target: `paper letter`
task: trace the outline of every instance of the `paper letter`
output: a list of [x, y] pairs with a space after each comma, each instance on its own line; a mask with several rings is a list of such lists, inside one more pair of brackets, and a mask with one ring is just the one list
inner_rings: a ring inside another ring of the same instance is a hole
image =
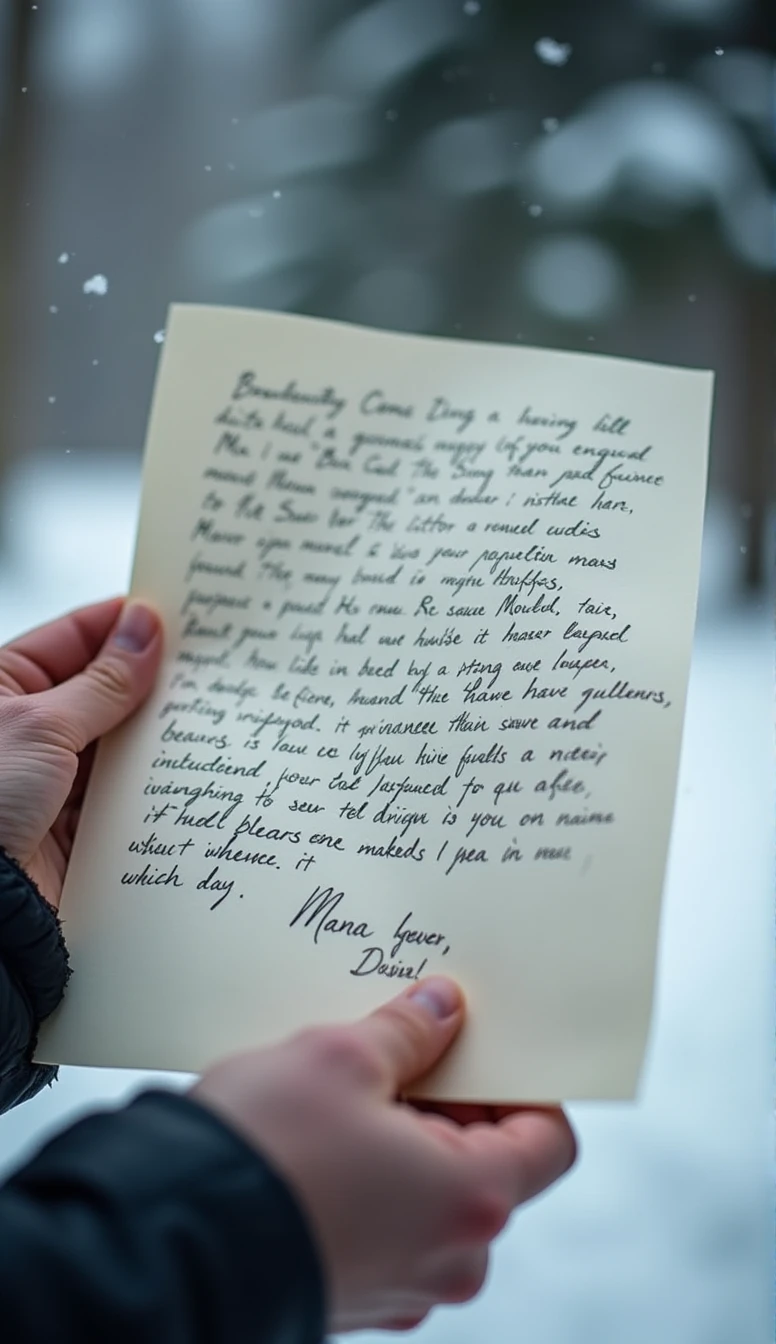
[[697, 589], [712, 375], [603, 357], [393, 335], [283, 315], [179, 306], [172, 313], [149, 429], [133, 592], [161, 609], [167, 632], [164, 666], [151, 701], [100, 749], [61, 905], [76, 970], [64, 1004], [41, 1035], [40, 1057], [81, 1064], [197, 1070], [224, 1052], [274, 1040], [305, 1024], [355, 1018], [429, 973], [451, 973], [465, 989], [470, 1013], [462, 1039], [422, 1090], [436, 1097], [500, 1101], [627, 1097], [635, 1090], [649, 1024], [660, 900], [671, 821]]

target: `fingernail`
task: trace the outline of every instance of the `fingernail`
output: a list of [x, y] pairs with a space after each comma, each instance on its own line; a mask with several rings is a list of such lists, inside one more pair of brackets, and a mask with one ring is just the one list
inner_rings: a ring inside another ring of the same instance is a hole
[[417, 987], [409, 991], [408, 997], [435, 1018], [441, 1021], [448, 1019], [461, 1009], [462, 1003], [461, 991], [453, 981], [440, 977], [431, 977], [421, 982]]
[[147, 648], [159, 629], [159, 619], [154, 611], [140, 603], [131, 603], [124, 609], [112, 641], [117, 646], [129, 652], [138, 653]]

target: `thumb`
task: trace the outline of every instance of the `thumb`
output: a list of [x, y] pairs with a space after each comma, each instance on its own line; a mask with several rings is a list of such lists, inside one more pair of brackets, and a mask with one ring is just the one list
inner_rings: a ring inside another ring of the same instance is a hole
[[147, 697], [156, 678], [162, 650], [162, 624], [159, 615], [151, 608], [139, 602], [132, 602], [125, 606], [116, 625], [98, 654], [82, 671], [43, 694], [47, 709], [60, 719], [69, 739], [68, 744], [74, 752], [80, 752], [91, 742], [121, 724]]
[[443, 977], [430, 977], [420, 982], [410, 990], [388, 1002], [357, 1024], [355, 1031], [360, 1040], [379, 1060], [386, 1093], [393, 1095], [427, 1072], [444, 1054], [461, 1028], [465, 1010], [463, 995], [454, 981]]

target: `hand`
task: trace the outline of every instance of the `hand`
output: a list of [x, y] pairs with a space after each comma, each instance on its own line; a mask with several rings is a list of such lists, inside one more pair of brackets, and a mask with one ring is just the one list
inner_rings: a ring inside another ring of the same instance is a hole
[[262, 1152], [295, 1191], [319, 1244], [329, 1289], [329, 1330], [408, 1329], [420, 1323], [436, 1304], [469, 1301], [485, 1282], [490, 1241], [501, 1231], [514, 1208], [542, 1191], [571, 1167], [576, 1151], [574, 1136], [561, 1109], [501, 1108], [499, 1123], [476, 1123], [480, 1108], [467, 1108], [463, 1126], [446, 1114], [421, 1112], [395, 1098], [440, 1059], [458, 1032], [464, 1016], [460, 992], [451, 980], [432, 978], [417, 985], [355, 1025], [309, 1030], [274, 1048], [233, 1057], [208, 1070], [193, 1090], [194, 1097], [220, 1114]]
[[25, 869], [50, 903], [57, 908], [93, 755], [90, 744], [125, 720], [149, 694], [159, 667], [163, 642], [159, 615], [139, 603], [124, 606], [120, 598], [78, 610], [19, 638], [0, 650], [0, 845]]

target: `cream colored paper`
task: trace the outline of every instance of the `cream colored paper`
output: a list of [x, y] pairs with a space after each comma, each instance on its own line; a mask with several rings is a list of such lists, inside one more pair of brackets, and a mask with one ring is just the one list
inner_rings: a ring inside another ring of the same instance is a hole
[[697, 588], [712, 385], [711, 374], [601, 357], [395, 335], [284, 315], [179, 306], [172, 311], [150, 423], [133, 591], [160, 607], [168, 631], [164, 665], [153, 700], [100, 750], [61, 904], [75, 971], [65, 1002], [41, 1035], [40, 1057], [77, 1064], [197, 1070], [224, 1052], [267, 1042], [306, 1024], [356, 1017], [425, 973], [449, 972], [463, 983], [471, 1010], [465, 1036], [423, 1090], [439, 1097], [494, 1100], [631, 1097], [636, 1087], [650, 1019], [660, 898], [671, 822]]

